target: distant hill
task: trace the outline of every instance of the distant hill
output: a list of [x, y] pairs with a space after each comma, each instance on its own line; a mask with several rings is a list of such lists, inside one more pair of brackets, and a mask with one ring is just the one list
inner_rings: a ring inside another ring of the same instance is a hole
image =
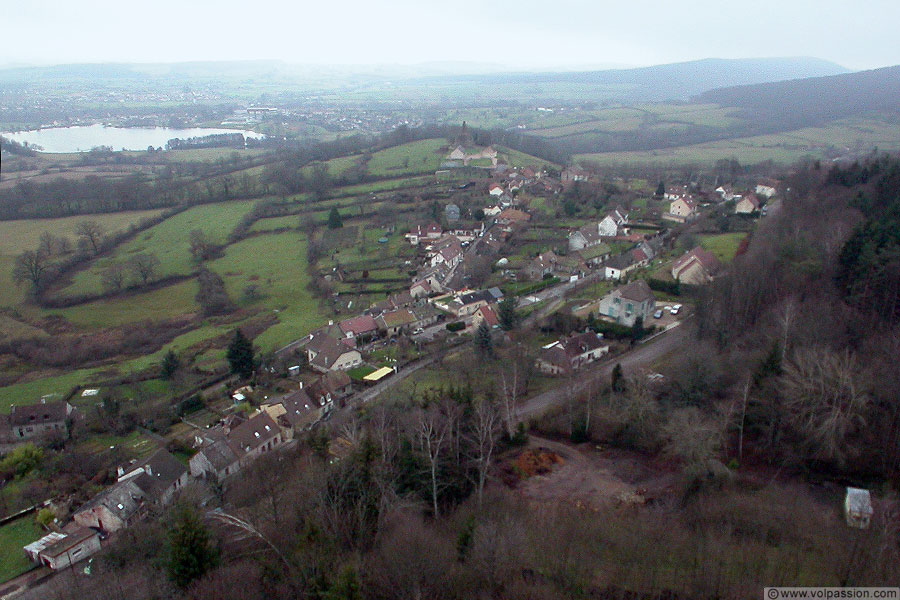
[[900, 65], [880, 69], [830, 76], [724, 88], [705, 92], [696, 96], [695, 101], [743, 108], [746, 112], [745, 116], [754, 124], [757, 131], [777, 131], [817, 125], [836, 119], [873, 112], [900, 112]]
[[638, 68], [585, 71], [533, 72], [495, 72], [500, 66], [471, 63], [424, 63], [417, 65], [298, 65], [275, 61], [238, 61], [143, 64], [108, 63], [28, 67], [0, 70], [0, 83], [22, 85], [31, 82], [66, 85], [76, 82], [100, 85], [124, 81], [136, 84], [145, 82], [156, 89], [167, 82], [178, 85], [209, 80], [265, 83], [271, 86], [290, 85], [311, 86], [322, 89], [344, 89], [348, 87], [383, 95], [392, 95], [401, 90], [414, 96], [433, 98], [436, 90], [457, 101], [480, 97], [490, 97], [501, 101], [546, 100], [681, 101], [714, 88], [847, 73], [844, 67], [821, 59], [801, 57], [793, 58], [710, 59]]
[[[648, 101], [683, 100], [709, 90], [724, 87], [848, 73], [847, 69], [835, 63], [816, 58], [795, 57], [788, 58], [708, 59], [638, 68], [580, 72], [512, 73], [424, 78], [433, 82], [437, 80], [445, 84], [453, 82], [460, 85], [511, 84], [516, 85], [562, 84], [593, 85], [604, 90], [606, 96], [612, 88], [619, 91], [614, 94], [621, 100]], [[418, 80], [407, 80], [404, 84], [411, 85]]]

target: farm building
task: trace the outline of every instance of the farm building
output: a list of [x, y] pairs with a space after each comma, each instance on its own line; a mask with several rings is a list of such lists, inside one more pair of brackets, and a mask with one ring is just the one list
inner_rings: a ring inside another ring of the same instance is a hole
[[83, 560], [100, 551], [101, 547], [99, 535], [96, 531], [88, 528], [80, 527], [70, 532], [52, 532], [36, 541], [24, 547], [24, 550], [31, 560], [37, 563], [48, 567], [53, 570], [63, 569]]
[[846, 521], [849, 526], [861, 529], [865, 529], [869, 527], [871, 518], [874, 512], [872, 506], [870, 492], [864, 489], [848, 487], [846, 491], [845, 504], [845, 513]]

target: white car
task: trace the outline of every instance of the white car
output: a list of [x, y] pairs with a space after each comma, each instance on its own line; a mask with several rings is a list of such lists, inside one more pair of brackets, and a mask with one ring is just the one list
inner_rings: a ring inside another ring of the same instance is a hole
[[680, 304], [676, 304], [675, 305], [674, 304], [669, 312], [673, 315], [677, 315], [683, 306]]

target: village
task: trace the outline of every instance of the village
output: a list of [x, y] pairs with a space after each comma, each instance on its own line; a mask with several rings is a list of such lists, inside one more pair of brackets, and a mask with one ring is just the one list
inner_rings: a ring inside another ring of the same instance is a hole
[[[777, 182], [763, 181], [751, 189], [735, 189], [726, 184], [698, 192], [696, 184], [658, 185], [654, 194], [622, 194], [630, 205], [614, 204], [580, 221], [568, 218], [563, 236], [539, 209], [552, 198], [594, 193], [601, 182], [596, 173], [573, 165], [554, 175], [538, 167], [513, 168], [498, 161], [496, 149], [458, 146], [449, 151], [436, 178], [452, 170], [478, 168], [486, 175], [457, 186], [484, 199], [475, 209], [450, 202], [441, 207], [441, 218], [416, 223], [404, 236], [415, 256], [415, 271], [407, 287], [357, 313], [327, 324], [281, 349], [254, 384], [217, 388], [217, 407], [201, 424], [184, 417], [187, 427], [176, 445], [178, 458], [164, 446], [117, 466], [115, 481], [80, 506], [58, 498], [30, 510], [53, 507], [49, 533], [22, 548], [30, 559], [54, 572], [69, 567], [98, 553], [108, 537], [170, 504], [182, 489], [197, 481], [208, 497], [258, 457], [287, 448], [322, 422], [372, 400], [421, 364], [452, 347], [474, 355], [521, 324], [567, 315], [589, 326], [546, 336], [530, 335], [535, 368], [546, 378], [564, 380], [596, 363], [625, 354], [636, 344], [665, 334], [690, 319], [693, 308], [681, 292], [710, 282], [745, 246], [755, 220], [778, 208]], [[13, 407], [10, 415], [0, 415], [0, 444], [7, 453], [28, 442], [46, 443], [65, 438], [85, 418], [67, 402], [41, 400], [39, 404]], [[847, 521], [864, 528], [872, 511], [866, 490], [848, 490]], [[698, 238], [691, 227], [702, 222], [719, 224], [720, 232]], [[346, 442], [339, 437], [329, 442], [331, 460], [341, 460]]]

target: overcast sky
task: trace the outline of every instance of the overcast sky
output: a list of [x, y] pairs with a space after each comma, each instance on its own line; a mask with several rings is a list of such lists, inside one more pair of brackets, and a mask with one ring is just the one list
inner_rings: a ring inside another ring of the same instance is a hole
[[600, 0], [293, 0], [157, 0], [148, 3], [129, 0], [0, 0], [0, 24], [3, 34], [0, 63], [169, 62], [204, 60], [278, 59], [293, 63], [338, 64], [412, 64], [431, 61], [477, 61], [524, 69], [609, 64], [646, 65], [714, 57], [813, 56], [831, 60], [854, 70], [900, 64], [900, 42], [895, 31], [900, 18], [900, 0], [754, 0], [737, 3], [726, 0], [638, 0], [607, 2]]

